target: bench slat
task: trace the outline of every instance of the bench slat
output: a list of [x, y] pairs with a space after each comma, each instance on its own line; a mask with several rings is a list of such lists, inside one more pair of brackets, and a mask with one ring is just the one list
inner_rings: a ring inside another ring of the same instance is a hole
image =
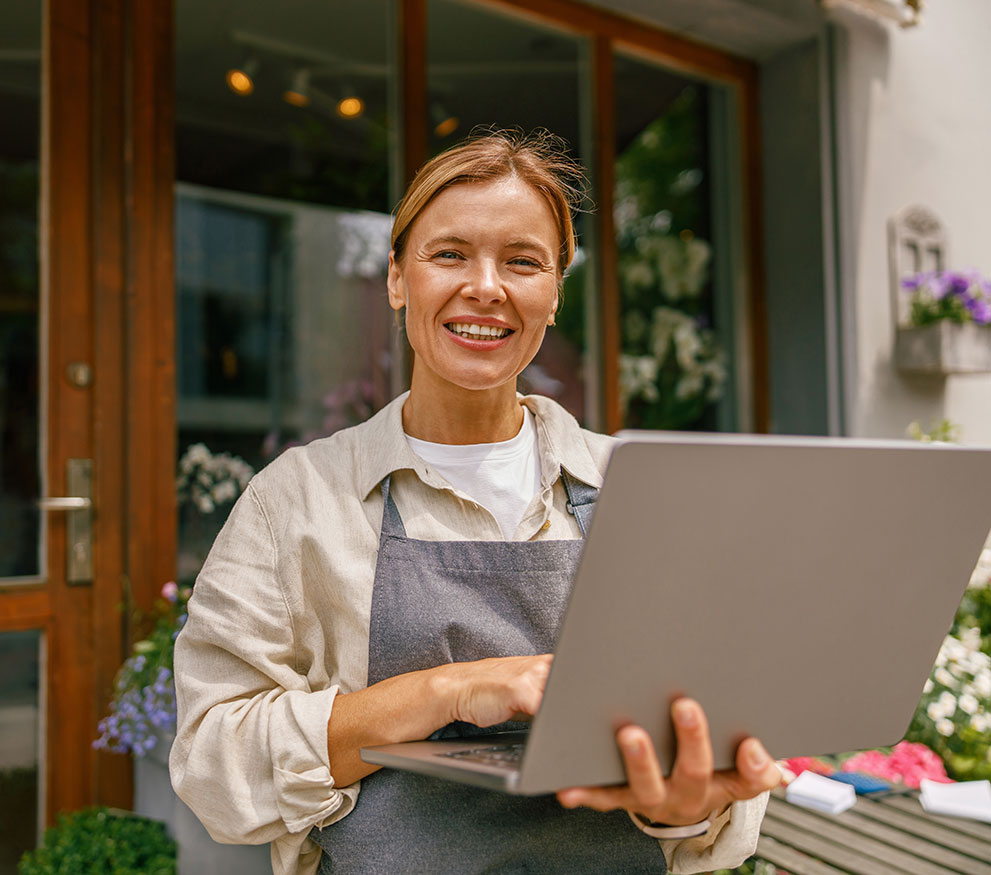
[[[782, 822], [820, 838], [828, 840], [846, 851], [851, 849], [859, 855], [889, 866], [893, 865], [914, 875], [944, 875], [960, 873], [972, 875], [967, 869], [951, 869], [925, 860], [915, 855], [906, 846], [894, 847], [858, 830], [855, 824], [844, 823], [841, 816], [823, 814], [772, 798], [765, 817], [765, 825], [769, 819]], [[846, 865], [840, 858], [834, 859], [817, 851], [817, 855], [828, 861]], [[768, 825], [764, 831], [773, 837], [779, 837], [774, 825]]]
[[979, 860], [991, 863], [991, 841], [983, 840], [932, 821], [917, 802], [915, 809], [904, 810], [901, 805], [895, 806], [890, 805], [892, 799], [881, 799], [877, 800], [864, 800], [862, 805], [859, 800], [855, 810], [859, 813], [886, 824], [915, 834], [932, 842], [971, 856]]
[[851, 875], [891, 875], [892, 869], [890, 865], [864, 856], [858, 851], [852, 849], [845, 844], [837, 844], [829, 838], [818, 835], [776, 820], [769, 813], [764, 820], [764, 834], [782, 843], [799, 848], [827, 863], [840, 868]]
[[991, 824], [969, 819], [927, 813], [922, 807], [917, 796], [893, 796], [884, 800], [885, 804], [920, 816], [983, 841], [991, 843]]
[[846, 875], [846, 870], [837, 869], [813, 858], [767, 835], [761, 835], [757, 845], [756, 856], [778, 866], [783, 867], [795, 875]]

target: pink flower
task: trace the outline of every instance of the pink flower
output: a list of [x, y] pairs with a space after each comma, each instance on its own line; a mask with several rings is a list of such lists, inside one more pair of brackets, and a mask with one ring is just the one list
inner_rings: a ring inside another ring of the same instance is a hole
[[174, 604], [178, 597], [178, 585], [173, 581], [169, 581], [162, 587], [161, 595], [168, 601]]
[[953, 781], [947, 775], [942, 761], [939, 756], [923, 744], [903, 741], [897, 744], [890, 755], [872, 750], [857, 754], [844, 762], [841, 768], [847, 772], [864, 772], [890, 781], [904, 783], [907, 787], [918, 789], [923, 778], [945, 783]]
[[785, 765], [796, 777], [804, 771], [809, 771], [826, 776], [830, 775], [835, 771], [831, 766], [824, 762], [813, 757], [802, 756], [804, 757], [795, 757], [785, 761]]

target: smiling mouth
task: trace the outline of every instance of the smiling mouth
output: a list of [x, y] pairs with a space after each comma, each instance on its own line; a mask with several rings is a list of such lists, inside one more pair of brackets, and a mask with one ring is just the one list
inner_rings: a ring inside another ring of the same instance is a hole
[[446, 323], [445, 328], [452, 333], [465, 339], [490, 341], [502, 339], [514, 332], [510, 329], [497, 326], [481, 325], [466, 323]]

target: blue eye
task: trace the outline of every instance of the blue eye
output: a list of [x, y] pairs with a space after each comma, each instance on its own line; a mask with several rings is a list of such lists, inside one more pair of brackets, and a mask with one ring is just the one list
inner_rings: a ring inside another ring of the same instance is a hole
[[438, 253], [433, 257], [448, 260], [453, 260], [461, 257], [459, 253], [452, 251], [443, 251]]

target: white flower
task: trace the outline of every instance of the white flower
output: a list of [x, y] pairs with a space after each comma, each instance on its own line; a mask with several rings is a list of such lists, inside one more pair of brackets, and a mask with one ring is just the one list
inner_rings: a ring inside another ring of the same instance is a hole
[[[971, 727], [977, 731], [982, 733], [991, 731], [991, 714], [985, 712], [981, 712], [972, 716], [970, 720]], [[989, 748], [989, 755], [991, 755], [991, 748]]]
[[961, 710], [962, 710], [969, 715], [973, 715], [978, 711], [979, 704], [976, 698], [968, 693], [964, 693], [960, 698], [958, 703]]
[[926, 694], [930, 693], [934, 687], [933, 683], [931, 679], [927, 679], [924, 686], [923, 693]]
[[953, 711], [948, 712], [936, 702], [933, 702], [928, 705], [926, 712], [928, 716], [934, 723], [949, 716]]
[[953, 722], [948, 719], [944, 718], [936, 722], [936, 728], [939, 733], [944, 736], [947, 737], [951, 736], [954, 732], [955, 728]]
[[967, 650], [973, 652], [979, 652], [981, 641], [981, 630], [975, 626], [965, 628], [960, 636], [962, 646]]
[[704, 380], [702, 374], [697, 371], [684, 374], [679, 380], [675, 389], [676, 398], [680, 400], [686, 400], [695, 397], [703, 391], [704, 387]]
[[991, 671], [981, 671], [975, 674], [972, 686], [975, 694], [982, 698], [991, 698]]
[[631, 399], [642, 397], [645, 401], [652, 402], [658, 399], [657, 379], [659, 364], [658, 360], [651, 356], [639, 356], [619, 355], [619, 378], [621, 402], [625, 410]]
[[933, 675], [936, 681], [945, 686], [950, 687], [954, 685], [955, 680], [948, 670], [941, 666], [936, 669]]

